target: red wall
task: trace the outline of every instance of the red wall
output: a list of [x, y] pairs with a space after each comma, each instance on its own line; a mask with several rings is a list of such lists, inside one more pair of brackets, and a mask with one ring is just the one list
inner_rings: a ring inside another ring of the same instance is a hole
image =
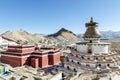
[[21, 63], [22, 67], [24, 65], [30, 65], [31, 63], [30, 59], [31, 61], [31, 57], [29, 56], [27, 57], [21, 58]]
[[59, 63], [60, 61], [60, 52], [56, 52], [58, 53], [54, 53], [53, 55], [49, 55], [49, 65], [55, 65]]
[[5, 63], [9, 64], [14, 67], [26, 65], [30, 65], [30, 57], [19, 58], [15, 57], [3, 56], [2, 54], [1, 59], [1, 60], [4, 64]]
[[48, 56], [43, 56], [39, 58], [39, 65], [41, 68], [48, 67]]
[[19, 51], [16, 47], [16, 49], [9, 49], [9, 47], [7, 51], [10, 52], [14, 52], [23, 54], [26, 53], [34, 52], [34, 48], [23, 49], [19, 49]]
[[53, 55], [49, 55], [49, 62], [48, 60], [49, 64], [49, 65], [53, 65], [54, 61], [54, 56]]
[[60, 52], [57, 52], [54, 56], [54, 61], [53, 65], [57, 65], [60, 61]]
[[13, 57], [3, 56], [2, 54], [1, 59], [1, 61], [4, 63], [9, 64], [14, 67], [21, 66], [21, 60], [22, 59]]
[[31, 58], [31, 66], [35, 68], [39, 68], [39, 59], [37, 58]]

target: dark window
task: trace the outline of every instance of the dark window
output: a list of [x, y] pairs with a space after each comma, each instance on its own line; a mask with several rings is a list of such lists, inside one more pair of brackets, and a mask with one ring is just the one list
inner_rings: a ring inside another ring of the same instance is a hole
[[104, 59], [106, 59], [105, 56]]
[[82, 59], [85, 59], [83, 58], [85, 57], [81, 56]]
[[74, 71], [77, 72], [77, 71], [74, 67]]
[[90, 43], [92, 43], [92, 40], [90, 40]]
[[110, 65], [111, 64], [107, 64], [108, 68]]
[[78, 57], [78, 55], [75, 56]]
[[92, 53], [92, 50], [90, 49], [88, 49], [88, 53]]
[[70, 69], [68, 65], [67, 68], [68, 69]]
[[73, 60], [70, 61], [73, 62]]
[[48, 61], [50, 66], [52, 63], [52, 57], [49, 56], [48, 58], [49, 60]]
[[96, 57], [96, 60], [98, 60], [98, 57]]
[[77, 64], [80, 64], [78, 61]]
[[101, 67], [101, 64], [98, 64], [99, 67]]

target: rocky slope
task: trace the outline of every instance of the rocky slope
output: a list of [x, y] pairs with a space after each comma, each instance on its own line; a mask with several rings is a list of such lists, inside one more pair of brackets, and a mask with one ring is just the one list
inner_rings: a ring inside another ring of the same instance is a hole
[[59, 31], [53, 34], [47, 36], [50, 37], [55, 38], [61, 41], [63, 40], [63, 41], [67, 40], [68, 41], [77, 41], [77, 39], [76, 35], [72, 32], [64, 28], [61, 28]]
[[27, 42], [31, 44], [34, 44], [40, 42], [40, 41], [45, 39], [46, 38], [37, 34], [33, 34], [29, 33], [24, 30], [19, 30], [17, 31], [8, 31], [2, 34], [3, 37], [10, 39], [17, 42], [19, 40], [23, 40], [21, 41]]

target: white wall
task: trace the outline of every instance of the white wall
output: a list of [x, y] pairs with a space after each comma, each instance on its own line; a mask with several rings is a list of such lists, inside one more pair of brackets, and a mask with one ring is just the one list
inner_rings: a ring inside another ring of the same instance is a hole
[[87, 51], [88, 46], [87, 45], [83, 45], [79, 44], [78, 46], [77, 44], [77, 51], [82, 52], [87, 52], [88, 50]]
[[104, 44], [100, 45], [92, 45], [92, 53], [96, 54], [100, 53], [104, 53], [107, 54], [108, 52], [108, 45], [102, 45]]
[[90, 67], [95, 68], [96, 66], [96, 64], [90, 64]]
[[[92, 44], [92, 53], [96, 54], [103, 53], [107, 54], [108, 53], [108, 49], [109, 45], [99, 44]], [[77, 51], [82, 52], [83, 52], [87, 53], [88, 51], [88, 45], [86, 44], [87, 45], [77, 44]]]

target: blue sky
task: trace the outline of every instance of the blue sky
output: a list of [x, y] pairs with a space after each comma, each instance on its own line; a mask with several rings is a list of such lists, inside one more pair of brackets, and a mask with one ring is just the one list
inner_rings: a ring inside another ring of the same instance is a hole
[[32, 33], [42, 33], [49, 34], [54, 33], [63, 27], [74, 32], [75, 33], [82, 33], [86, 30], [85, 25], [85, 23], [89, 21], [90, 17], [93, 16], [94, 20], [94, 21], [99, 22], [99, 27], [97, 28], [101, 31], [111, 30], [116, 31], [120, 31], [120, 0], [0, 0], [0, 33], [2, 33], [8, 30], [17, 30], [22, 29]]

